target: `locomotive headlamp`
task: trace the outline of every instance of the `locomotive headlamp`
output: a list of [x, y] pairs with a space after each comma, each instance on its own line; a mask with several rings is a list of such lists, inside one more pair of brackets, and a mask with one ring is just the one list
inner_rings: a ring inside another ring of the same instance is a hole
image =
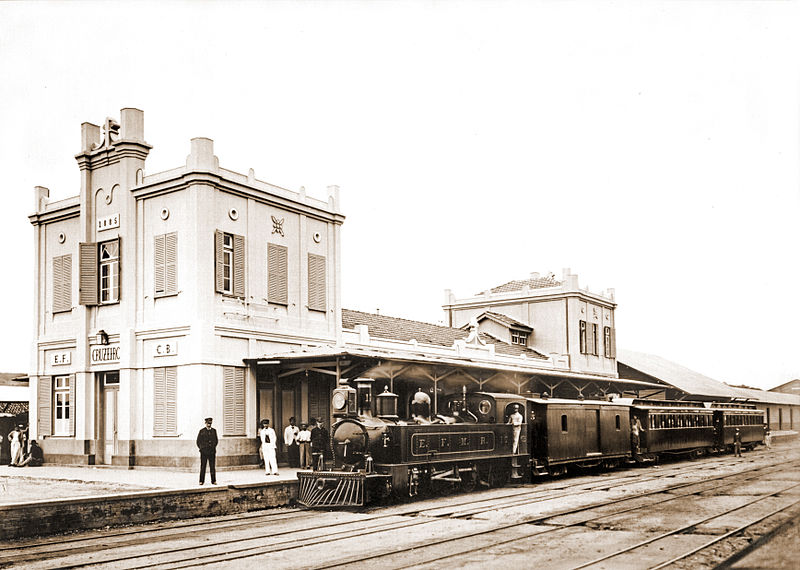
[[344, 393], [340, 392], [334, 392], [332, 399], [332, 404], [335, 410], [339, 411], [344, 410], [347, 404], [347, 399]]

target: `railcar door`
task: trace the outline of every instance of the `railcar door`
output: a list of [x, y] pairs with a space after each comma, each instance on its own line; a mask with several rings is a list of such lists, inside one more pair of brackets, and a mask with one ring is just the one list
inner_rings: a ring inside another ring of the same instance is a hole
[[600, 452], [600, 414], [598, 409], [588, 409], [583, 411], [585, 412], [585, 450], [587, 455]]

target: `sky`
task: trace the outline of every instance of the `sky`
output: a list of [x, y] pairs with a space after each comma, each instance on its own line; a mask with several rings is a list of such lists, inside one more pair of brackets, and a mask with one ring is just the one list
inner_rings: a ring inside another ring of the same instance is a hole
[[560, 274], [568, 266], [592, 292], [615, 288], [618, 347], [662, 356], [720, 381], [768, 389], [800, 376], [798, 221], [800, 213], [800, 11], [798, 2], [460, 2], [0, 2], [0, 223], [8, 272], [0, 284], [5, 305], [0, 337], [0, 371], [29, 372], [32, 341], [33, 229], [26, 217], [34, 211], [34, 185], [49, 187], [52, 201], [79, 194], [80, 123], [101, 123], [127, 106], [144, 110], [145, 138], [153, 147], [145, 165], [148, 175], [183, 165], [193, 136], [212, 138], [222, 167], [245, 173], [252, 167], [260, 180], [327, 199], [327, 185], [339, 184], [345, 222], [342, 232], [342, 304], [347, 308], [431, 322], [442, 322], [445, 288], [462, 298], [534, 272]]

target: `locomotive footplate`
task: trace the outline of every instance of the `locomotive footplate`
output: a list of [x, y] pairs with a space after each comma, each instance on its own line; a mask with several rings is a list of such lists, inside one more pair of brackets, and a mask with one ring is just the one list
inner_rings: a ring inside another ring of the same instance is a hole
[[371, 495], [377, 491], [389, 488], [391, 476], [374, 473], [333, 471], [301, 471], [297, 473], [299, 482], [298, 502], [307, 507], [354, 507], [363, 506], [370, 501]]

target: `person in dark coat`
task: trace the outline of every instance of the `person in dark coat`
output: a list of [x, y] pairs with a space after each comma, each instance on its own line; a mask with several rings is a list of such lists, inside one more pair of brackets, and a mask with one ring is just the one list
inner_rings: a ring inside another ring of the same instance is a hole
[[312, 468], [314, 470], [320, 470], [324, 469], [324, 454], [327, 443], [327, 432], [324, 428], [322, 422], [318, 422], [315, 418], [311, 418], [311, 450], [313, 459]]
[[42, 448], [38, 446], [36, 440], [31, 440], [30, 445], [30, 451], [26, 457], [19, 465], [20, 467], [29, 466], [41, 466], [43, 463], [43, 452]]
[[212, 484], [216, 484], [215, 461], [216, 448], [218, 443], [217, 431], [212, 426], [212, 418], [205, 418], [205, 427], [200, 430], [197, 437], [196, 443], [200, 453], [200, 459], [201, 465], [200, 469], [199, 484], [203, 485], [205, 481], [206, 463], [208, 463], [210, 474]]

